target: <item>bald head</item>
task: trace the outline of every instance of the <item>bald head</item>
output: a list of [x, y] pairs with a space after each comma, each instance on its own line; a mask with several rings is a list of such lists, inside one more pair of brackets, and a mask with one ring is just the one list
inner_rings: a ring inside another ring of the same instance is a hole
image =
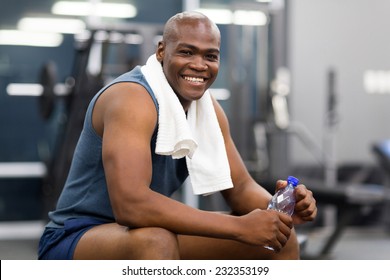
[[220, 32], [216, 24], [210, 20], [207, 16], [199, 12], [192, 11], [190, 12], [185, 12], [179, 13], [171, 17], [166, 23], [164, 28], [163, 37], [163, 41], [168, 42], [177, 40], [179, 27], [184, 25], [189, 24], [201, 23], [208, 27], [216, 36], [220, 36]]

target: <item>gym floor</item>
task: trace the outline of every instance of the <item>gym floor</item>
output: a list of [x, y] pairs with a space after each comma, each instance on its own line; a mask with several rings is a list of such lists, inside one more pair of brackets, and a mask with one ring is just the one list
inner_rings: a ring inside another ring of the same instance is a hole
[[[379, 226], [375, 225], [373, 226], [352, 226], [347, 228], [342, 234], [339, 240], [337, 241], [328, 255], [319, 257], [319, 253], [323, 247], [330, 233], [329, 229], [323, 228], [315, 229], [306, 234], [307, 238], [304, 249], [304, 254], [303, 259], [356, 260], [390, 260], [390, 232]], [[44, 225], [42, 221], [30, 221], [26, 222], [0, 222], [0, 259], [5, 260], [36, 260], [36, 250], [39, 237]]]

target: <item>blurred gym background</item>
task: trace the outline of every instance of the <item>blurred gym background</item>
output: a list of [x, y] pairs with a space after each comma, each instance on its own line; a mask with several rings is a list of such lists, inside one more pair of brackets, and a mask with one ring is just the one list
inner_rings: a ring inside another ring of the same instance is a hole
[[[386, 0], [118, 0], [69, 0], [1, 0], [0, 19], [0, 259], [35, 259], [38, 239], [47, 220], [47, 212], [53, 208], [66, 176], [74, 146], [78, 138], [87, 104], [100, 87], [118, 75], [145, 61], [154, 51], [166, 20], [176, 13], [185, 10], [198, 10], [206, 14], [219, 25], [222, 37], [220, 74], [211, 91], [225, 109], [230, 120], [232, 135], [250, 172], [265, 187], [273, 193], [275, 181], [293, 174], [314, 191], [319, 207], [318, 219], [312, 224], [297, 227], [302, 243], [302, 259], [390, 259], [390, 55], [390, 40], [386, 32], [390, 22], [390, 2]], [[225, 206], [218, 195], [202, 198], [194, 197], [186, 186], [176, 197], [191, 205], [211, 210], [223, 210]]]

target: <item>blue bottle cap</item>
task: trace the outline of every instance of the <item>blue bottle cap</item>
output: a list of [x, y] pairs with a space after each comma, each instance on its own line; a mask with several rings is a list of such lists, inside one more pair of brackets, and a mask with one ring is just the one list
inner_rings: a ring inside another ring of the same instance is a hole
[[300, 180], [292, 176], [288, 176], [287, 182], [289, 183], [287, 184], [291, 184], [295, 187], [298, 185], [299, 181]]

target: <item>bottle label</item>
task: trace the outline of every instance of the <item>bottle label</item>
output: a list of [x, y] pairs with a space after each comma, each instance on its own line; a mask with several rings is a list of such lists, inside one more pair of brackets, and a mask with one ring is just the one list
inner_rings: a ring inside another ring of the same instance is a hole
[[280, 194], [277, 198], [277, 203], [281, 203], [284, 199], [284, 195], [282, 194]]

